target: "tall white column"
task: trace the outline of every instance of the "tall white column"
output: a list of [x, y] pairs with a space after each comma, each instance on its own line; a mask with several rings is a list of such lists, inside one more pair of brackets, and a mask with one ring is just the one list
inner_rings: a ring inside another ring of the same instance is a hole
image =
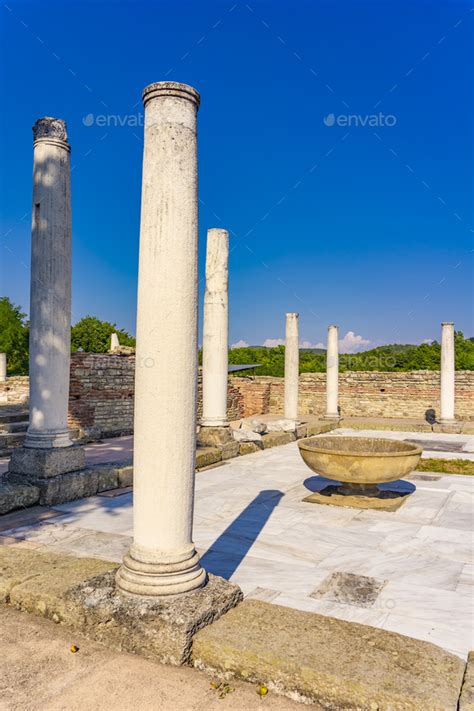
[[298, 418], [298, 399], [299, 377], [299, 340], [298, 325], [299, 313], [286, 313], [286, 320], [285, 347], [285, 370], [284, 393], [284, 417], [296, 421]]
[[2, 382], [6, 381], [7, 377], [7, 364], [6, 353], [0, 353], [0, 382]]
[[327, 347], [327, 364], [326, 387], [326, 408], [325, 419], [340, 419], [338, 408], [338, 384], [339, 368], [338, 345], [338, 327], [334, 325], [328, 326]]
[[202, 586], [207, 579], [192, 541], [197, 393], [197, 301], [198, 297], [197, 254], [198, 228], [197, 192], [197, 148], [196, 121], [200, 98], [195, 88], [175, 82], [158, 82], [144, 88], [145, 123], [138, 285], [136, 363], [148, 363], [150, 367], [137, 367], [135, 380], [134, 463], [134, 540], [117, 574], [117, 586], [126, 593], [147, 596], [165, 596], [181, 594]]
[[441, 381], [440, 406], [440, 422], [448, 424], [455, 421], [455, 357], [454, 334], [454, 324], [451, 322], [442, 322], [441, 347], [441, 371], [440, 375]]
[[206, 259], [206, 284], [204, 300], [203, 327], [202, 401], [203, 407], [201, 426], [209, 426], [220, 427], [228, 425], [227, 412], [228, 354], [228, 276], [229, 234], [225, 229], [213, 228], [208, 230], [207, 236]]
[[30, 305], [30, 342], [29, 365], [30, 387], [30, 421], [24, 443], [25, 447], [48, 449], [71, 446], [67, 422], [70, 368], [71, 308], [71, 213], [70, 190], [70, 147], [67, 140], [66, 124], [63, 120], [46, 117], [37, 121], [33, 128], [34, 140], [33, 198]]

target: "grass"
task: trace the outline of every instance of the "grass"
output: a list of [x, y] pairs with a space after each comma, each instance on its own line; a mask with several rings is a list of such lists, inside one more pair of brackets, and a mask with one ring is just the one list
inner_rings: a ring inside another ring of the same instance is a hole
[[415, 471], [430, 472], [435, 472], [447, 474], [455, 474], [470, 475], [474, 476], [474, 461], [459, 459], [450, 459], [424, 458], [419, 460], [420, 461]]

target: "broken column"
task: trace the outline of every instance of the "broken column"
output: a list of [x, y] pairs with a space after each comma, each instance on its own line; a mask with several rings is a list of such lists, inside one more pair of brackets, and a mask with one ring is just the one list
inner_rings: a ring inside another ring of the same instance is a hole
[[197, 148], [196, 121], [200, 98], [198, 92], [190, 86], [173, 82], [158, 82], [144, 88], [145, 125], [138, 286], [136, 354], [137, 364], [152, 359], [152, 367], [137, 367], [135, 379], [134, 459], [134, 540], [117, 574], [117, 585], [125, 593], [149, 597], [165, 597], [195, 590], [206, 583], [206, 575], [192, 541], [197, 393], [197, 305], [198, 301], [197, 256], [198, 224], [197, 195]]
[[111, 336], [110, 347], [110, 351], [112, 352], [119, 349], [120, 345], [117, 333], [112, 333]]
[[298, 399], [299, 377], [299, 342], [298, 325], [299, 313], [286, 313], [286, 320], [285, 347], [285, 367], [284, 390], [284, 418], [296, 421], [298, 420]]
[[2, 382], [6, 381], [7, 377], [7, 366], [6, 353], [0, 353], [0, 382]]
[[84, 449], [72, 445], [67, 423], [69, 391], [71, 323], [71, 215], [70, 192], [70, 147], [68, 143], [65, 122], [60, 119], [45, 117], [37, 121], [33, 128], [34, 142], [33, 198], [30, 301], [30, 341], [29, 364], [30, 390], [30, 420], [23, 447], [14, 450], [10, 464], [10, 472], [41, 479], [81, 469], [84, 465]]
[[338, 366], [339, 362], [338, 357], [338, 328], [335, 324], [328, 327], [327, 346], [327, 359], [326, 368], [327, 372], [326, 379], [326, 408], [325, 419], [340, 419], [338, 404]]
[[[213, 228], [207, 232], [206, 263], [206, 283], [204, 300], [203, 323], [202, 399], [202, 416], [198, 438], [199, 445], [218, 446], [231, 456], [238, 454], [238, 445], [234, 444], [227, 416], [228, 350], [228, 276], [229, 234], [225, 229]], [[227, 452], [229, 443], [233, 452]]]
[[454, 332], [454, 326], [453, 322], [442, 322], [441, 347], [441, 366], [440, 379], [441, 383], [440, 404], [440, 423], [445, 424], [455, 423], [455, 357]]

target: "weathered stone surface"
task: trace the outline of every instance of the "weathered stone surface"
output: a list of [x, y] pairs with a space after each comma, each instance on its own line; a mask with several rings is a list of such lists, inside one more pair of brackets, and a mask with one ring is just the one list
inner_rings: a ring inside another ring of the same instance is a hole
[[469, 652], [462, 689], [459, 701], [459, 711], [474, 711], [474, 651]]
[[216, 446], [218, 447], [226, 444], [232, 441], [232, 433], [230, 427], [219, 427], [201, 426], [200, 430], [197, 436], [198, 444], [202, 446]]
[[296, 439], [294, 433], [288, 432], [278, 431], [280, 432], [270, 432], [262, 437], [262, 442], [265, 449], [272, 447], [290, 443]]
[[242, 455], [250, 454], [261, 450], [263, 446], [259, 443], [255, 442], [241, 442], [239, 446], [239, 454]]
[[133, 485], [133, 467], [134, 466], [130, 465], [123, 466], [117, 467], [118, 487], [121, 488], [128, 487]]
[[261, 442], [262, 438], [262, 435], [250, 430], [244, 429], [233, 429], [232, 432], [233, 438], [238, 442], [248, 442], [252, 441], [257, 442]]
[[11, 511], [35, 505], [39, 501], [40, 493], [39, 488], [33, 485], [16, 483], [0, 483], [0, 514], [5, 514]]
[[344, 494], [338, 493], [341, 487], [337, 485], [329, 485], [320, 492], [315, 492], [301, 500], [308, 503], [363, 509], [385, 511], [397, 511], [409, 497], [412, 492], [384, 489], [379, 496], [369, 496]]
[[40, 491], [40, 496], [39, 503], [44, 506], [49, 506], [97, 494], [99, 477], [98, 472], [95, 468], [91, 468], [81, 471], [77, 471], [71, 472], [50, 478], [34, 480]]
[[331, 431], [337, 428], [340, 424], [334, 422], [330, 422], [321, 420], [316, 422], [310, 422], [306, 424], [307, 436], [309, 437], [314, 435], [321, 434]]
[[217, 576], [209, 575], [208, 582], [204, 587], [190, 593], [165, 602], [161, 601], [124, 596], [116, 590], [114, 573], [107, 573], [84, 583], [67, 593], [70, 622], [87, 636], [114, 648], [143, 655], [167, 664], [180, 665], [190, 661], [192, 637], [198, 630], [211, 623], [240, 602], [243, 596], [238, 586]]
[[116, 564], [95, 559], [73, 557], [65, 554], [8, 547], [0, 547], [0, 600], [7, 600], [15, 607], [51, 618], [67, 621], [67, 605], [64, 600], [64, 595], [69, 588], [77, 586], [80, 582], [116, 568]]
[[241, 429], [257, 433], [258, 434], [263, 434], [267, 432], [267, 424], [261, 420], [257, 418], [250, 418], [252, 419], [243, 420], [241, 424]]
[[212, 625], [198, 632], [193, 643], [192, 659], [195, 666], [226, 678], [236, 676], [253, 682], [262, 683], [281, 694], [319, 703], [329, 709], [350, 709], [390, 711], [401, 709], [413, 711], [455, 711], [464, 671], [464, 661], [432, 644], [367, 626], [253, 600], [247, 600]]
[[295, 434], [297, 439], [305, 438], [307, 435], [307, 425], [305, 424], [300, 424], [296, 426]]
[[202, 468], [218, 462], [222, 460], [222, 454], [220, 449], [216, 447], [198, 447], [196, 450], [196, 468]]
[[28, 447], [20, 447], [14, 450], [9, 465], [9, 471], [16, 474], [24, 474], [30, 479], [45, 479], [49, 477], [54, 477], [64, 473], [73, 472], [83, 469], [85, 465], [85, 452], [83, 447], [77, 446], [44, 449]]
[[279, 432], [281, 431], [286, 432], [295, 432], [297, 426], [295, 421], [290, 419], [283, 418], [276, 420], [271, 420], [267, 422], [267, 432]]
[[99, 465], [91, 467], [97, 474], [97, 492], [107, 491], [108, 490], [117, 488], [119, 486], [118, 477], [118, 469], [114, 464]]
[[227, 443], [220, 446], [221, 452], [222, 460], [224, 460], [238, 456], [239, 452], [239, 442], [235, 441], [232, 441]]

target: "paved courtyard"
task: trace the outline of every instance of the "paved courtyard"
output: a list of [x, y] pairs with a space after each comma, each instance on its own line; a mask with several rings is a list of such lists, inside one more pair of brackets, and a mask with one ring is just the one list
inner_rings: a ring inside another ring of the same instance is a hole
[[[296, 443], [234, 459], [197, 474], [194, 539], [207, 570], [237, 582], [247, 596], [299, 609], [335, 616], [431, 641], [464, 658], [473, 646], [473, 585], [472, 536], [474, 482], [473, 477], [418, 473], [398, 486], [417, 489], [396, 513], [380, 512], [308, 504], [301, 500], [310, 492], [323, 488], [329, 482], [313, 475], [300, 458]], [[115, 491], [42, 510], [46, 520], [0, 532], [4, 543], [32, 547], [50, 546], [77, 555], [92, 556], [119, 561], [132, 540], [132, 493]], [[393, 436], [456, 442], [457, 436], [377, 432], [377, 436]], [[469, 451], [469, 441], [461, 441], [461, 446]]]

